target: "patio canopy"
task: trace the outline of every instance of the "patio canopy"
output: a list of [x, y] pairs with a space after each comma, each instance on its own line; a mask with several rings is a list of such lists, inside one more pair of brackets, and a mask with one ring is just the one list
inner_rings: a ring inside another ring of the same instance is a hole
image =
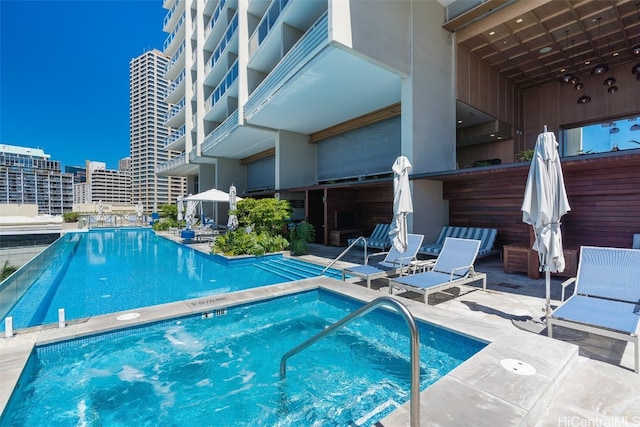
[[[183, 198], [183, 201], [189, 201], [212, 202], [229, 202], [229, 193], [216, 189], [211, 189], [200, 193]], [[236, 196], [236, 200], [240, 200], [242, 199]]]

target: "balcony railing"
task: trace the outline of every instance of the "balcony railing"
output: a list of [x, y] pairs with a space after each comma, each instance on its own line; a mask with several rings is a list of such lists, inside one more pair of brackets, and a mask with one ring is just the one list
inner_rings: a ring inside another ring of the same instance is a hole
[[185, 164], [186, 164], [186, 155], [184, 152], [170, 160], [166, 162], [157, 164], [156, 169], [156, 173], [161, 173], [169, 171]]
[[221, 15], [222, 11], [224, 8], [226, 4], [226, 0], [221, 0], [213, 14], [213, 15], [207, 26], [205, 30], [205, 35], [204, 39], [206, 40], [217, 21]]
[[163, 27], [167, 25], [167, 23], [171, 20], [171, 16], [172, 17], [180, 2], [180, 0], [176, 0], [174, 4], [171, 9], [170, 9], [166, 15], [163, 20]]
[[186, 42], [183, 42], [179, 47], [174, 55], [170, 59], [165, 67], [164, 74], [166, 76], [179, 59], [181, 54], [183, 53], [186, 47]]
[[214, 146], [228, 135], [236, 128], [239, 126], [239, 114], [237, 108], [228, 118], [223, 121], [220, 125], [207, 135], [202, 145], [202, 153], [205, 154], [209, 151], [213, 149]]
[[186, 131], [186, 125], [182, 125], [178, 130], [174, 132], [165, 139], [164, 147], [165, 146], [166, 147], [176, 141], [180, 138], [185, 135]]
[[328, 19], [326, 11], [292, 48], [254, 91], [250, 95], [245, 107], [245, 118], [250, 118], [260, 107], [263, 103], [267, 102], [268, 96], [285, 81], [307, 63], [309, 59], [316, 55], [318, 51], [324, 47], [328, 41]]
[[238, 14], [236, 13], [229, 24], [224, 36], [220, 41], [218, 45], [207, 64], [205, 71], [205, 74], [208, 74], [210, 70], [214, 67], [216, 62], [220, 57], [227, 47], [229, 43], [236, 33], [238, 25]]
[[180, 30], [185, 20], [185, 14], [183, 14], [177, 24], [175, 29], [174, 30], [167, 38], [164, 42], [163, 47], [163, 51], [166, 51], [168, 46], [169, 46]]
[[222, 97], [237, 79], [238, 75], [238, 60], [236, 59], [222, 81], [218, 85], [211, 95], [207, 98], [206, 105], [206, 111], [208, 112]]
[[178, 76], [170, 85], [167, 89], [166, 94], [167, 98], [173, 91], [175, 91], [180, 84], [184, 79], [186, 75], [186, 71], [184, 69]]
[[[269, 32], [276, 22], [281, 13], [289, 2], [291, 0], [274, 0], [266, 13], [261, 20], [258, 26], [254, 32], [254, 34], [258, 33], [258, 46], [264, 41]], [[252, 36], [249, 38], [253, 38], [253, 34]]]
[[165, 123], [172, 119], [174, 117], [184, 108], [185, 104], [185, 97], [182, 97], [179, 102], [173, 106], [171, 108], [165, 117]]

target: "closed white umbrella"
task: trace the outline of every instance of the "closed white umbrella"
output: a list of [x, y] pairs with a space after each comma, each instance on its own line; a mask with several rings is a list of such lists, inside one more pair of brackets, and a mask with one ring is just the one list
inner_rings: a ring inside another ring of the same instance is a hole
[[545, 318], [549, 315], [550, 307], [550, 273], [563, 271], [565, 267], [560, 223], [561, 219], [570, 209], [567, 196], [558, 151], [558, 144], [554, 134], [546, 131], [538, 136], [525, 190], [524, 200], [522, 205], [523, 217], [523, 222], [531, 225], [535, 234], [535, 241], [532, 248], [538, 252], [541, 270], [545, 271], [546, 287], [546, 299]]
[[186, 226], [187, 229], [191, 229], [191, 228], [195, 222], [195, 215], [199, 201], [189, 200], [187, 202], [185, 217], [187, 223]]
[[409, 180], [409, 172], [412, 167], [408, 159], [404, 156], [400, 156], [395, 161], [392, 167], [394, 174], [394, 200], [393, 204], [394, 214], [393, 220], [390, 227], [389, 236], [392, 241], [395, 248], [402, 253], [406, 251], [408, 243], [407, 216], [413, 212], [413, 208]]
[[178, 221], [182, 221], [184, 218], [184, 204], [183, 199], [182, 197], [178, 197], [177, 202], [177, 219]]
[[143, 212], [143, 205], [141, 201], [139, 200], [136, 206], [136, 214], [139, 220], [141, 219]]
[[[237, 194], [236, 187], [232, 184], [229, 189], [229, 211], [237, 209]], [[236, 229], [239, 225], [237, 216], [234, 214], [229, 214], [228, 216], [227, 229], [232, 231]]]

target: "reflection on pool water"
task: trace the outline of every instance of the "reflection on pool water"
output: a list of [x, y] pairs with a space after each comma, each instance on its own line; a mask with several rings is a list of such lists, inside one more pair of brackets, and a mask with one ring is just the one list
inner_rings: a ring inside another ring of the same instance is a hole
[[[12, 316], [15, 329], [58, 322], [58, 309], [64, 308], [67, 321], [103, 314], [263, 286], [320, 275], [323, 267], [277, 255], [231, 260], [218, 256], [206, 254], [158, 236], [150, 229], [123, 229], [94, 230], [84, 233], [69, 233], [63, 236], [35, 260], [23, 267], [15, 276], [27, 276], [37, 263], [42, 264], [41, 270], [22, 281], [27, 282], [15, 287], [29, 288], [25, 295], [7, 303], [6, 299], [18, 294], [7, 284], [0, 291], [0, 309], [7, 306], [8, 313], [0, 311], [1, 317]], [[338, 271], [332, 270], [327, 274], [338, 278]]]
[[[0, 421], [0, 426], [137, 425], [305, 426], [320, 425], [350, 425], [371, 426], [409, 399], [410, 384], [409, 335], [404, 320], [391, 311], [377, 310], [351, 323], [289, 359], [286, 379], [279, 379], [280, 358], [292, 348], [363, 305], [358, 302], [320, 289], [260, 302], [219, 309], [207, 316], [191, 316], [87, 338], [36, 347]], [[426, 388], [481, 349], [486, 344], [418, 321], [420, 337], [421, 389]]]

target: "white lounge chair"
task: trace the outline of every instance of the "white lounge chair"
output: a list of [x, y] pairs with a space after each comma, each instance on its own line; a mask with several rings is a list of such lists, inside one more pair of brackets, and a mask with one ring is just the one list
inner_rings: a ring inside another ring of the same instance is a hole
[[630, 249], [582, 246], [576, 279], [568, 279], [575, 283], [573, 295], [552, 312], [547, 320], [548, 337], [553, 337], [553, 326], [561, 326], [611, 338], [632, 342], [635, 348], [635, 371], [640, 372], [639, 338], [640, 328], [640, 250]]
[[[408, 234], [408, 241], [407, 250], [403, 253], [398, 251], [393, 245], [388, 252], [381, 252], [372, 254], [365, 260], [365, 264], [351, 267], [342, 270], [342, 278], [344, 282], [346, 275], [365, 278], [367, 282], [367, 287], [370, 288], [372, 279], [400, 274], [408, 268], [410, 262], [415, 260], [418, 251], [422, 243], [424, 236], [416, 234]], [[369, 262], [370, 257], [386, 255], [383, 261], [371, 264]]]
[[477, 240], [447, 237], [432, 269], [422, 273], [391, 279], [389, 283], [389, 293], [393, 293], [395, 287], [422, 294], [425, 304], [427, 303], [428, 295], [439, 291], [469, 283], [479, 280], [483, 280], [483, 288], [486, 292], [486, 273], [475, 273], [473, 265], [477, 256], [481, 242]]

